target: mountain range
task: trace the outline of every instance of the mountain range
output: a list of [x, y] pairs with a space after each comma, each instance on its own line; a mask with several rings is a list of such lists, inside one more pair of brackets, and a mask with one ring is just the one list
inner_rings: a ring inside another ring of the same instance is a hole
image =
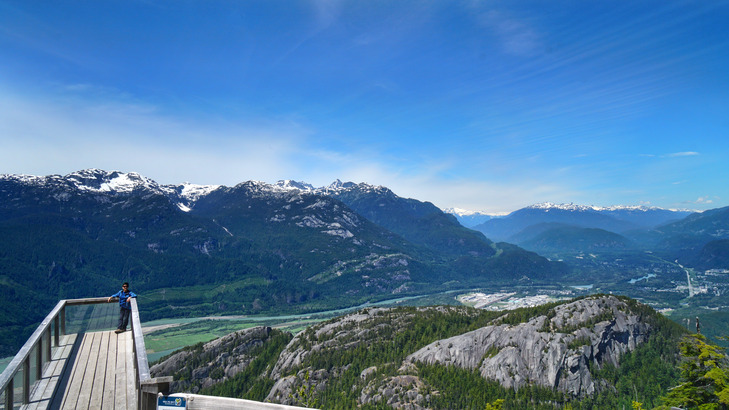
[[473, 227], [494, 241], [506, 241], [543, 255], [553, 256], [560, 254], [624, 251], [656, 252], [671, 260], [679, 260], [684, 264], [704, 269], [719, 268], [729, 268], [724, 261], [729, 257], [729, 249], [724, 241], [729, 238], [729, 207], [697, 212], [638, 206], [597, 207], [566, 204], [543, 203], [520, 209], [502, 217], [494, 218]]
[[523, 230], [539, 224], [558, 224], [586, 228], [595, 228], [622, 234], [633, 230], [648, 229], [682, 219], [691, 214], [691, 211], [681, 210], [671, 210], [654, 207], [630, 207], [626, 206], [604, 207], [585, 206], [570, 204], [541, 203], [517, 210], [503, 217], [492, 219], [473, 227], [495, 241], [517, 242], [514, 237], [524, 237]]
[[399, 197], [385, 187], [337, 182], [322, 189], [291, 181], [268, 184], [249, 180], [235, 186], [163, 185], [136, 173], [87, 169], [63, 176], [0, 175], [0, 295], [6, 303], [0, 305], [0, 330], [4, 341], [1, 354], [10, 353], [23, 342], [33, 327], [59, 299], [111, 295], [123, 281], [129, 281], [139, 297], [145, 319], [178, 316], [318, 311], [400, 296], [494, 284], [553, 280], [567, 272], [567, 267], [512, 245], [494, 243], [478, 232], [468, 229], [430, 203]]
[[646, 208], [599, 208], [540, 204], [479, 224], [474, 231], [461, 225], [456, 217], [427, 202], [400, 197], [386, 187], [337, 181], [321, 189], [291, 180], [270, 184], [248, 180], [232, 187], [213, 185], [163, 185], [136, 173], [88, 169], [61, 176], [0, 175], [0, 298], [0, 336], [4, 340], [0, 354], [12, 354], [58, 299], [111, 295], [123, 281], [129, 281], [139, 298], [145, 320], [178, 316], [311, 312], [424, 293], [495, 286], [555, 285], [565, 278], [579, 276], [572, 266], [545, 258], [555, 253], [628, 251], [637, 253], [658, 252], [667, 260], [706, 269], [729, 268], [729, 207], [697, 213]]

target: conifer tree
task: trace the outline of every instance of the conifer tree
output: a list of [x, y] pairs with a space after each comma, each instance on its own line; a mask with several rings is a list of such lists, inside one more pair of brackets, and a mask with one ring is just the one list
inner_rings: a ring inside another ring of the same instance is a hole
[[673, 388], [663, 399], [664, 405], [657, 409], [667, 409], [672, 406], [684, 408], [695, 408], [707, 410], [712, 409], [729, 409], [729, 366], [726, 355], [722, 352], [720, 347], [706, 343], [706, 337], [700, 334], [692, 334], [684, 338], [680, 345], [681, 354], [683, 361], [680, 366], [683, 383]]

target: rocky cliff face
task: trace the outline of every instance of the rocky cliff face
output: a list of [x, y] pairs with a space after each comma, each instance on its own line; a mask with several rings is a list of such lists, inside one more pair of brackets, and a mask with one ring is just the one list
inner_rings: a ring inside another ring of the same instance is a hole
[[632, 314], [625, 303], [614, 297], [607, 296], [599, 298], [589, 298], [555, 307], [553, 317], [540, 316], [518, 325], [492, 325], [464, 334], [432, 343], [407, 357], [406, 362], [451, 365], [469, 369], [478, 369], [484, 378], [496, 380], [508, 388], [516, 388], [533, 383], [567, 392], [574, 396], [582, 396], [594, 393], [597, 387], [587, 366], [591, 363], [600, 366], [609, 363], [618, 366], [620, 355], [633, 350], [647, 339], [651, 328], [636, 315]]
[[[314, 327], [296, 336], [281, 353], [276, 364], [271, 372], [271, 378], [277, 382], [265, 400], [286, 404], [296, 404], [292, 397], [296, 387], [304, 384], [315, 385], [320, 389], [325, 388], [327, 382], [331, 377], [335, 377], [348, 369], [347, 365], [328, 369], [314, 369], [309, 366], [308, 357], [319, 352], [349, 350], [361, 345], [365, 346], [371, 343], [381, 342], [383, 334], [393, 334], [399, 326], [406, 326], [410, 315], [387, 316], [390, 309], [380, 308], [372, 308], [343, 316], [337, 319]], [[306, 381], [306, 371], [310, 371], [308, 381]], [[373, 327], [372, 325], [376, 321], [381, 322]], [[290, 374], [297, 369], [296, 373]]]
[[152, 377], [173, 375], [175, 381], [170, 385], [171, 391], [197, 393], [202, 389], [224, 381], [233, 377], [247, 367], [256, 356], [257, 352], [269, 339], [273, 330], [269, 327], [256, 327], [238, 331], [204, 344], [178, 352], [150, 368]]

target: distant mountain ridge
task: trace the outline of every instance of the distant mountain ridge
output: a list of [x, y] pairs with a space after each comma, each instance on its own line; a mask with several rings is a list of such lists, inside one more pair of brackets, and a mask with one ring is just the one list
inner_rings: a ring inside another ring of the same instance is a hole
[[654, 254], [667, 261], [678, 261], [682, 264], [700, 269], [729, 269], [729, 247], [726, 242], [729, 238], [729, 207], [696, 212], [639, 206], [624, 206], [600, 207], [564, 204], [541, 203], [515, 211], [506, 216], [490, 220], [473, 228], [494, 240], [508, 242], [551, 258], [561, 259], [568, 255], [589, 253], [632, 254], [640, 259], [642, 255]]
[[446, 208], [442, 211], [449, 214], [454, 215], [461, 225], [468, 228], [472, 228], [489, 220], [502, 216], [503, 215], [492, 214], [488, 214], [483, 212], [477, 211], [471, 211], [458, 208]]
[[617, 233], [622, 233], [637, 229], [646, 229], [682, 219], [691, 213], [685, 210], [669, 210], [655, 207], [633, 206], [623, 206], [601, 207], [567, 204], [540, 203], [520, 209], [500, 218], [490, 220], [473, 228], [482, 232], [488, 237], [498, 241], [517, 242], [512, 239], [529, 227], [535, 225], [549, 223], [556, 223], [585, 228], [595, 228]]
[[550, 202], [544, 202], [532, 205], [526, 208], [541, 209], [556, 209], [578, 211], [584, 211], [591, 210], [601, 212], [612, 212], [631, 211], [647, 213], [648, 212], [658, 210], [662, 210], [676, 212], [694, 213], [695, 211], [687, 209], [669, 209], [652, 206], [638, 205], [620, 205], [604, 206], [582, 205], [571, 203], [566, 204], [564, 203], [558, 204]]
[[597, 228], [584, 228], [553, 223], [533, 225], [521, 232], [526, 239], [516, 241], [523, 247], [541, 254], [548, 254], [564, 252], [573, 253], [592, 253], [602, 251], [624, 250], [632, 246], [631, 241], [623, 236], [616, 233]]

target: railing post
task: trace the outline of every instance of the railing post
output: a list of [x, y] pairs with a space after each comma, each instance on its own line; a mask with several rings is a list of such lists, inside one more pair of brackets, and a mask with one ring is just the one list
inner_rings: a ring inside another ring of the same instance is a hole
[[54, 342], [56, 347], [60, 346], [60, 336], [59, 321], [59, 317], [57, 314], [54, 318]]
[[38, 342], [36, 356], [36, 365], [35, 380], [38, 381], [42, 379], [43, 358], [44, 338], [45, 337], [41, 336]]
[[30, 400], [30, 356], [29, 354], [25, 360], [24, 359], [23, 366], [23, 381], [22, 385], [23, 395], [23, 404], [28, 404]]
[[50, 326], [47, 331], [47, 335], [46, 339], [47, 341], [45, 346], [46, 350], [46, 358], [44, 362], [44, 364], [51, 361], [52, 356], [51, 343], [51, 333]]
[[60, 315], [60, 334], [65, 336], [66, 332], [66, 307], [65, 305], [61, 308]]
[[168, 395], [170, 386], [173, 380], [173, 376], [165, 376], [146, 380], [139, 385], [138, 408], [141, 410], [152, 410], [156, 409], [158, 394]]
[[9, 381], [5, 390], [5, 409], [13, 409], [14, 401], [14, 380], [12, 377]]

